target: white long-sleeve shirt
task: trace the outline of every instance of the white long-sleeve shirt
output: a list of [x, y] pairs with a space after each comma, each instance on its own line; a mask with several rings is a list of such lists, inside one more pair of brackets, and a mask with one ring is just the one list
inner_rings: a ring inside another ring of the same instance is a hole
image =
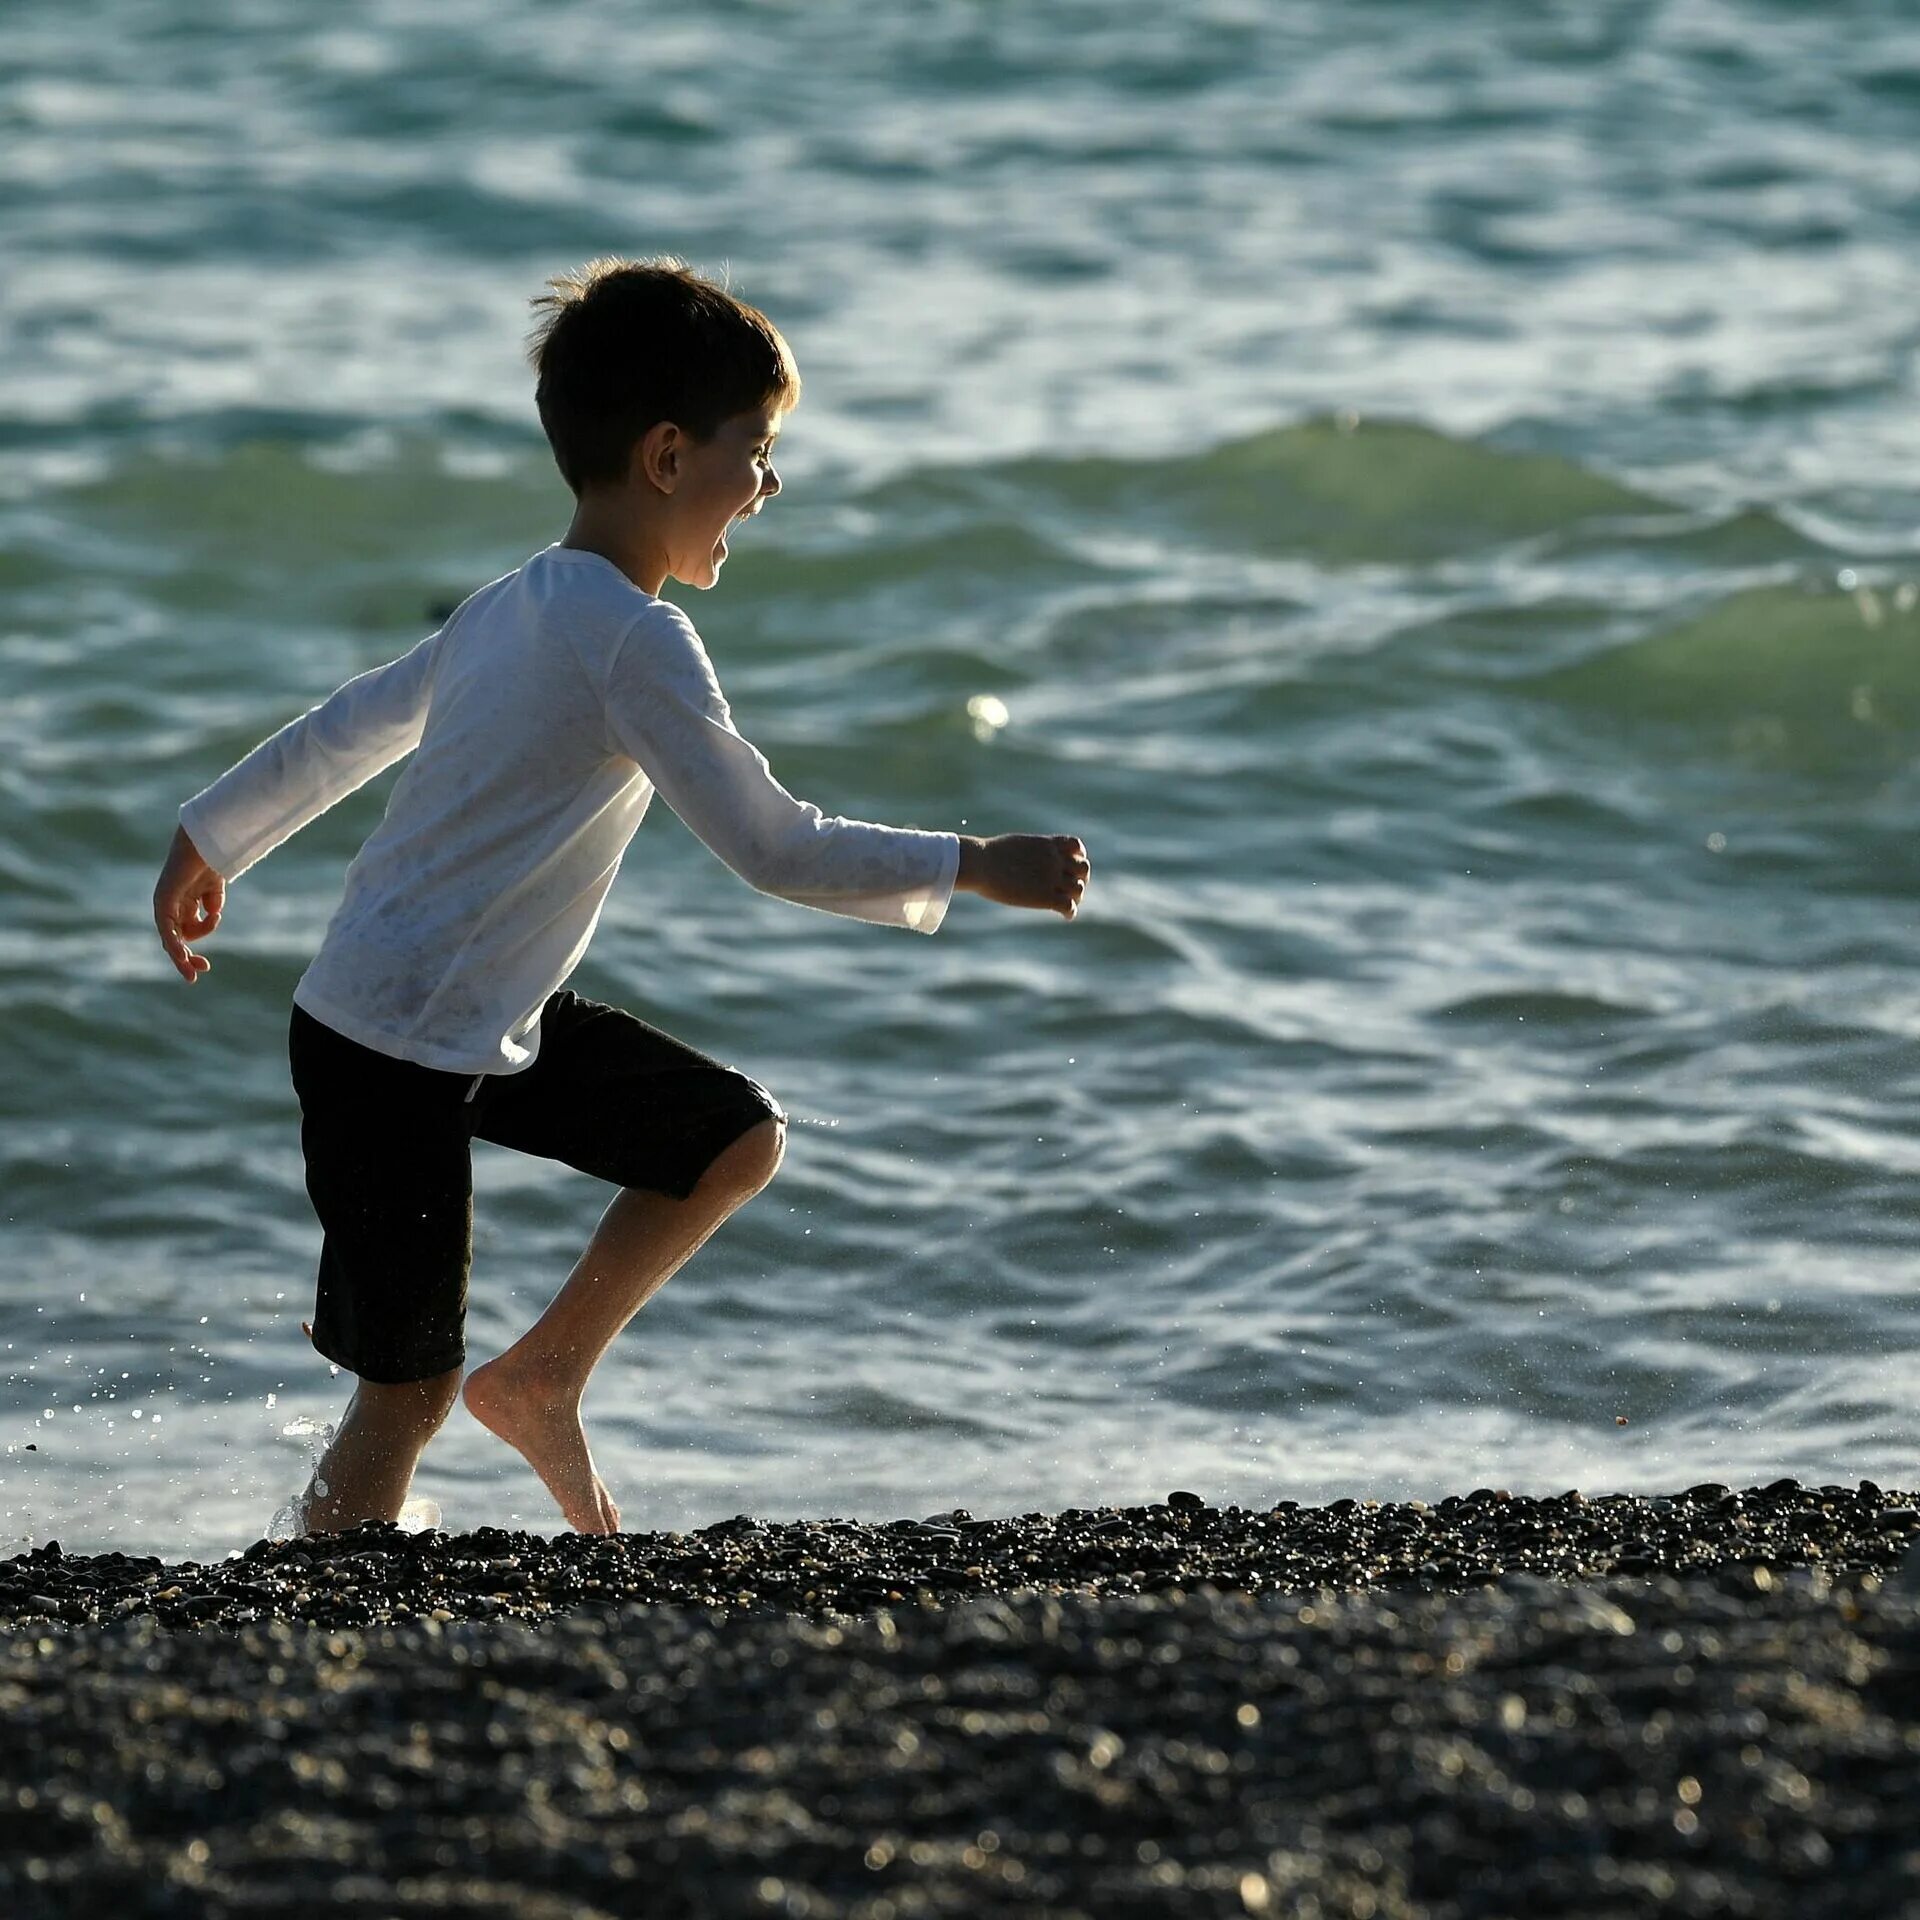
[[737, 730], [705, 649], [684, 611], [637, 588], [604, 557], [555, 546], [473, 595], [438, 632], [392, 663], [362, 674], [270, 738], [181, 809], [181, 822], [208, 865], [231, 881], [318, 814], [412, 751], [380, 824], [348, 869], [343, 899], [293, 997], [313, 1017], [383, 1054], [458, 1073], [516, 1072], [536, 1057], [540, 1008], [582, 958], [623, 855], [655, 791], [714, 853], [757, 890], [831, 913], [933, 933], [942, 922], [958, 870], [958, 837], [828, 817], [790, 794]]

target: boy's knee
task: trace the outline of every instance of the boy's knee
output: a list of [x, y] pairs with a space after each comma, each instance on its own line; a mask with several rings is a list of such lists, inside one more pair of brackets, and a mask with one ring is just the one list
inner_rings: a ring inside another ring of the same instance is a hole
[[764, 1188], [773, 1178], [783, 1160], [786, 1131], [784, 1118], [771, 1116], [754, 1125], [733, 1142], [721, 1157], [729, 1182], [754, 1193]]

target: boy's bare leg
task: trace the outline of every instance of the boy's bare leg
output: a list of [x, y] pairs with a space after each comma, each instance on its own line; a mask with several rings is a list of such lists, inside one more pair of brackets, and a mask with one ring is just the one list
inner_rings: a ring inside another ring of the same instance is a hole
[[395, 1521], [401, 1511], [422, 1450], [443, 1422], [457, 1397], [462, 1372], [458, 1368], [431, 1378], [397, 1385], [361, 1381], [325, 1453], [317, 1465], [306, 1497], [305, 1524], [309, 1533], [338, 1533], [369, 1519]]
[[606, 1533], [618, 1530], [619, 1513], [593, 1466], [581, 1421], [581, 1398], [592, 1371], [627, 1322], [733, 1211], [769, 1183], [784, 1152], [784, 1126], [771, 1118], [752, 1127], [719, 1155], [684, 1201], [637, 1189], [625, 1189], [612, 1201], [575, 1269], [539, 1320], [505, 1352], [468, 1375], [463, 1399], [477, 1419], [523, 1454], [552, 1492], [569, 1524], [581, 1532]]

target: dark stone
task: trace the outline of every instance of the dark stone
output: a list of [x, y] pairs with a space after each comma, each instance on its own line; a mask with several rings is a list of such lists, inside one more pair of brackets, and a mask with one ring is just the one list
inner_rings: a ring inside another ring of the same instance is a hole
[[[0, 1773], [0, 1908], [13, 1920], [92, 1914], [401, 1913], [546, 1920], [572, 1915], [1039, 1913], [1136, 1920], [1165, 1913], [1482, 1914], [1823, 1916], [1901, 1912], [1910, 1901], [1911, 1771], [1888, 1759], [1915, 1749], [1920, 1701], [1896, 1685], [1920, 1633], [1920, 1604], [1860, 1589], [1828, 1597], [1810, 1583], [1735, 1596], [1713, 1582], [1569, 1583], [1495, 1569], [1488, 1591], [1288, 1594], [1042, 1595], [899, 1606], [865, 1621], [659, 1603], [498, 1624], [160, 1629], [151, 1622], [0, 1638], [0, 1683], [12, 1703]], [[527, 1569], [646, 1564], [644, 1535], [611, 1552], [520, 1542]], [[753, 1555], [826, 1544], [826, 1529], [779, 1529]], [[399, 1564], [377, 1554], [348, 1559], [367, 1594]], [[836, 1531], [873, 1551], [891, 1536], [876, 1528]]]
[[277, 1614], [328, 1626], [502, 1610], [532, 1620], [631, 1606], [723, 1604], [731, 1609], [852, 1613], [926, 1587], [1009, 1594], [1052, 1585], [1121, 1595], [1147, 1585], [1256, 1593], [1424, 1581], [1459, 1586], [1519, 1571], [1565, 1581], [1616, 1570], [1641, 1576], [1664, 1569], [1713, 1582], [1723, 1568], [1816, 1566], [1828, 1580], [1892, 1575], [1920, 1527], [1920, 1504], [1908, 1493], [1814, 1501], [1748, 1490], [1705, 1501], [1706, 1483], [1683, 1496], [1515, 1497], [1488, 1487], [1426, 1507], [1345, 1499], [1321, 1509], [1282, 1500], [1264, 1511], [1207, 1508], [1196, 1493], [1146, 1507], [979, 1520], [961, 1510], [924, 1521], [818, 1521], [771, 1526], [742, 1515], [686, 1538], [674, 1533], [548, 1539], [489, 1527], [464, 1535], [406, 1535], [385, 1527], [253, 1547], [208, 1569], [122, 1555], [56, 1556], [46, 1546], [0, 1566], [0, 1622], [160, 1609], [182, 1631]]

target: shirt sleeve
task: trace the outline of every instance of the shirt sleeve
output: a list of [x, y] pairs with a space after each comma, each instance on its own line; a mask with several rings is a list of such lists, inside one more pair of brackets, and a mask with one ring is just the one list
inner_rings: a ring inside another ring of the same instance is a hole
[[904, 829], [824, 815], [817, 806], [798, 800], [776, 779], [765, 757], [737, 732], [705, 648], [682, 610], [659, 601], [624, 635], [612, 657], [605, 697], [609, 728], [616, 745], [633, 759], [679, 818], [718, 857], [757, 890], [798, 904], [869, 922], [934, 933], [944, 918], [958, 872], [959, 842], [956, 834]]
[[354, 677], [323, 702], [270, 737], [181, 808], [179, 819], [204, 860], [226, 880], [234, 879], [313, 819], [414, 748], [422, 737], [438, 632], [395, 661]]

